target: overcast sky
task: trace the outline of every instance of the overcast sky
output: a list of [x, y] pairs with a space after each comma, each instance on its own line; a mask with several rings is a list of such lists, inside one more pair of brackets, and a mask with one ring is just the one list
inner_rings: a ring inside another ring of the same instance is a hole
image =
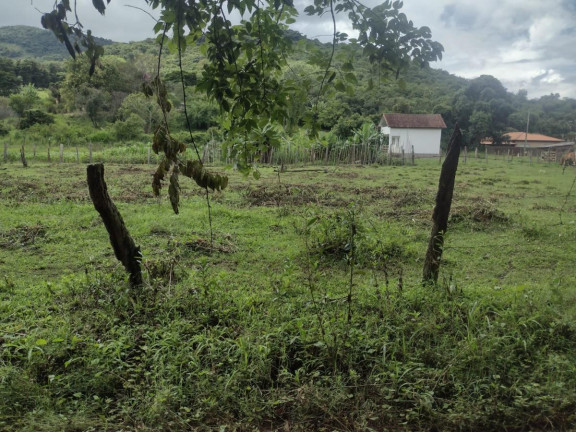
[[[562, 96], [576, 98], [576, 0], [405, 0], [403, 10], [416, 26], [427, 26], [431, 28], [433, 39], [443, 44], [445, 51], [441, 62], [433, 63], [432, 67], [444, 69], [453, 74], [467, 78], [473, 78], [483, 74], [494, 75], [511, 92], [526, 88], [529, 99], [552, 93], [558, 93]], [[152, 36], [153, 20], [146, 14], [129, 6], [146, 7], [144, 0], [111, 0], [104, 18], [93, 9], [91, 0], [77, 0], [80, 17], [85, 27], [92, 29], [95, 35], [121, 42], [140, 40]], [[40, 26], [40, 12], [50, 11], [55, 0], [0, 0], [0, 26], [15, 25], [27, 25]], [[292, 28], [310, 37], [328, 41], [332, 30], [331, 23], [302, 14]], [[338, 22], [338, 30], [352, 34], [344, 16]], [[310, 4], [312, 0], [296, 0], [296, 6]], [[368, 0], [364, 3], [374, 7], [382, 1]]]

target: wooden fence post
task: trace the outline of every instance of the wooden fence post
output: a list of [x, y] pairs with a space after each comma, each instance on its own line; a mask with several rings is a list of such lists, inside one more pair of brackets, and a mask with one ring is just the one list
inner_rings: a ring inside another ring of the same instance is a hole
[[8, 160], [8, 142], [5, 141], [4, 144], [3, 159], [6, 164]]
[[412, 166], [415, 166], [415, 154], [414, 147], [412, 144], [411, 149], [411, 158]]
[[90, 140], [89, 145], [89, 162], [91, 165], [93, 157], [92, 156], [92, 143]]
[[64, 162], [63, 161], [63, 158], [64, 144], [61, 143], [60, 146], [60, 150], [59, 155], [60, 163]]
[[140, 264], [141, 260], [141, 254], [140, 249], [135, 243], [126, 227], [121, 215], [107, 192], [107, 186], [104, 180], [104, 164], [94, 164], [87, 167], [87, 179], [90, 196], [95, 208], [100, 215], [108, 232], [110, 241], [116, 257], [123, 265], [126, 270], [129, 274], [129, 279], [131, 287], [138, 287], [142, 285], [143, 281]]
[[447, 228], [448, 219], [451, 207], [455, 182], [455, 178], [459, 160], [462, 136], [459, 128], [457, 124], [450, 140], [444, 164], [442, 165], [435, 207], [433, 213], [433, 225], [430, 237], [423, 270], [423, 285], [436, 284], [438, 279], [441, 258], [444, 246], [444, 238]]
[[21, 160], [22, 163], [24, 168], [27, 168], [28, 166], [27, 161], [25, 155], [25, 146], [24, 141], [23, 143], [20, 150]]

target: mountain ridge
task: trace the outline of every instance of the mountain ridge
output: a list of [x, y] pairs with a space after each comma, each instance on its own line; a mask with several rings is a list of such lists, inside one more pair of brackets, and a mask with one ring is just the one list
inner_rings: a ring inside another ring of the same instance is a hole
[[[65, 46], [57, 40], [55, 36], [48, 30], [31, 26], [17, 25], [15, 26], [6, 26], [0, 27], [0, 57], [6, 57], [16, 59], [32, 58], [36, 60], [51, 61], [57, 61], [66, 60], [70, 56]], [[102, 45], [110, 45], [117, 42], [102, 38], [95, 37], [96, 41]]]

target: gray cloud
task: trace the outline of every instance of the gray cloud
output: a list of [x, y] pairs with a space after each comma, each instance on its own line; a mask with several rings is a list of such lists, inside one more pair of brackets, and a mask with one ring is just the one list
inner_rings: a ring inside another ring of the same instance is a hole
[[[403, 10], [416, 26], [427, 26], [431, 28], [433, 39], [443, 44], [446, 49], [442, 61], [432, 65], [444, 69], [455, 75], [472, 78], [485, 74], [494, 75], [512, 92], [525, 88], [530, 98], [552, 93], [559, 93], [563, 96], [576, 97], [576, 46], [575, 42], [576, 0], [522, 0], [483, 0], [481, 7], [477, 0], [405, 0]], [[104, 18], [93, 9], [91, 0], [78, 0], [82, 21], [86, 28], [91, 28], [96, 35], [117, 41], [141, 40], [147, 37], [153, 37], [153, 21], [144, 13], [125, 5], [146, 7], [144, 0], [112, 0]], [[0, 0], [0, 25], [11, 25], [22, 24], [39, 26], [40, 14], [34, 7], [44, 11], [50, 10], [55, 0]], [[329, 17], [306, 16], [303, 12], [305, 5], [312, 4], [312, 0], [295, 0], [295, 5], [300, 12], [297, 22], [291, 27], [310, 37], [317, 38], [324, 42], [329, 41], [333, 26]], [[337, 17], [338, 30], [354, 35], [345, 15], [341, 15]], [[368, 6], [377, 6], [382, 0], [364, 0]]]
[[456, 27], [468, 30], [471, 30], [475, 28], [478, 22], [478, 17], [479, 15], [475, 8], [471, 8], [460, 4], [453, 3], [445, 6], [440, 16], [440, 20], [448, 27]]

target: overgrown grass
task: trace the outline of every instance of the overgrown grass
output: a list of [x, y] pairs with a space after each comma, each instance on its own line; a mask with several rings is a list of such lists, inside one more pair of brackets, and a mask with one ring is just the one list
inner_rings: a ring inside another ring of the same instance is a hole
[[108, 188], [145, 257], [146, 285], [133, 292], [112, 253], [104, 229], [88, 198], [81, 164], [33, 164], [26, 170], [15, 163], [0, 165], [0, 346], [0, 429], [10, 431], [307, 430], [412, 430], [483, 431], [572, 430], [576, 421], [576, 296], [574, 290], [575, 226], [574, 171], [552, 166], [469, 160], [460, 169], [439, 287], [422, 289], [420, 280], [439, 168], [438, 161], [421, 161], [416, 167], [332, 167], [325, 170], [278, 173], [263, 168], [261, 181], [243, 179], [232, 171], [229, 190], [212, 196], [215, 242], [211, 246], [204, 198], [194, 185], [184, 184], [180, 216], [171, 215], [168, 201], [153, 199], [149, 187], [153, 166], [106, 166]]

